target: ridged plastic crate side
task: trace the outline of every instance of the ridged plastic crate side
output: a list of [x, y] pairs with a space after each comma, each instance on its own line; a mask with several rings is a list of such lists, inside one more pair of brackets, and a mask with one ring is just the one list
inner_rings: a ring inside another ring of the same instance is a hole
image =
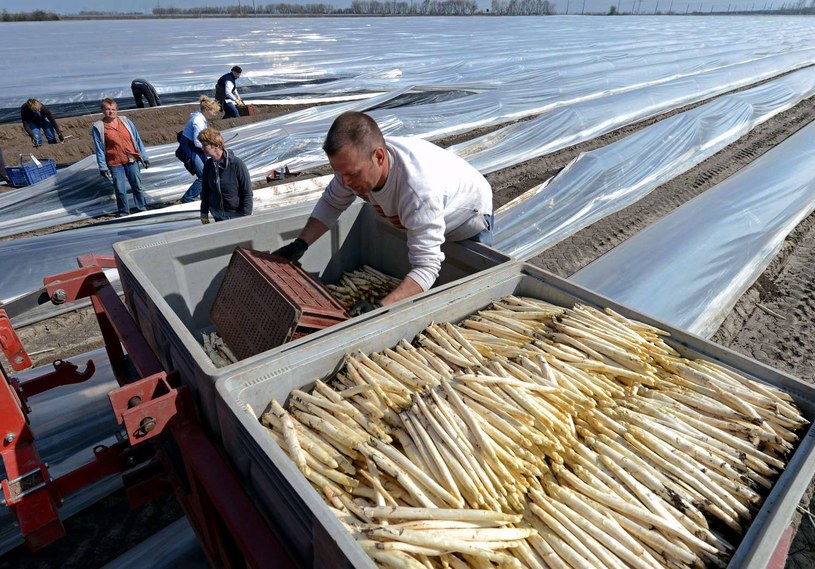
[[[236, 246], [269, 251], [295, 238], [311, 212], [311, 205], [241, 219], [115, 243], [114, 250], [124, 286], [135, 291], [140, 301], [131, 306], [148, 341], [168, 370], [177, 369], [183, 382], [193, 387], [202, 404], [209, 427], [215, 432], [219, 431], [215, 414], [215, 380], [272, 361], [288, 350], [319, 339], [354, 323], [349, 321], [313, 333], [291, 342], [221, 368], [215, 367], [201, 346], [200, 331], [212, 329], [209, 313]], [[360, 202], [347, 210], [328, 234], [311, 246], [302, 260], [304, 270], [316, 274], [329, 264], [339, 270], [351, 270], [366, 262], [394, 275], [405, 275], [408, 269], [405, 234], [393, 228]], [[443, 249], [447, 257], [439, 279], [440, 285], [469, 275], [508, 260], [506, 255], [475, 243], [449, 243]], [[361, 321], [377, 317], [375, 313], [357, 319]]]
[[[669, 343], [687, 357], [715, 360], [753, 378], [779, 387], [790, 393], [809, 420], [815, 419], [815, 387], [753, 360], [652, 319], [527, 264], [514, 263], [492, 269], [436, 294], [389, 310], [379, 318], [356, 326], [352, 333], [334, 335], [283, 354], [262, 369], [246, 370], [218, 382], [218, 414], [224, 428], [225, 446], [230, 457], [242, 466], [240, 471], [253, 486], [262, 507], [278, 524], [285, 523], [286, 512], [276, 512], [273, 502], [264, 503], [272, 485], [274, 494], [295, 493], [312, 509], [316, 520], [327, 520], [325, 529], [343, 549], [346, 558], [353, 566], [370, 567], [358, 561], [364, 554], [357, 545], [340, 539], [349, 536], [333, 517], [323, 501], [259, 423], [256, 415], [265, 411], [272, 397], [283, 403], [293, 389], [311, 389], [315, 378], [327, 377], [339, 368], [345, 354], [357, 350], [367, 353], [394, 346], [402, 337], [409, 340], [433, 321], [457, 321], [488, 305], [490, 301], [508, 294], [531, 296], [564, 306], [580, 302], [599, 307], [609, 307], [622, 314], [660, 327], [670, 332]], [[777, 481], [729, 564], [732, 569], [764, 567], [815, 471], [815, 437], [811, 428], [799, 445], [786, 470]], [[307, 556], [308, 552], [299, 551], [298, 555]], [[261, 463], [246, 464], [259, 459]]]
[[350, 562], [345, 552], [352, 544], [350, 536], [339, 533], [340, 528], [332, 527], [332, 520], [317, 515], [316, 500], [323, 500], [319, 495], [309, 493], [304, 480], [304, 486], [292, 489], [286, 477], [291, 474], [280, 471], [271, 471], [265, 467], [266, 452], [246, 431], [239, 428], [235, 421], [226, 423], [223, 438], [229, 455], [239, 454], [240, 460], [235, 462], [235, 466], [246, 482], [247, 489], [283, 545], [289, 552], [298, 567], [329, 567], [339, 569], [343, 567], [374, 567], [365, 563], [366, 559], [361, 556], [355, 565]]

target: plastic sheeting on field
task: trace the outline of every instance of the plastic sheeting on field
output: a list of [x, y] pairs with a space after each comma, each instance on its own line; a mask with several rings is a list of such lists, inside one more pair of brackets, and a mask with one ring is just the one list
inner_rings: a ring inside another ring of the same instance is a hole
[[625, 92], [605, 97], [599, 101], [583, 101], [557, 108], [529, 121], [516, 123], [487, 134], [450, 147], [450, 150], [463, 157], [483, 173], [489, 173], [535, 157], [559, 150], [671, 109], [702, 100], [777, 75], [779, 68], [795, 68], [800, 61], [799, 57], [782, 55], [736, 65], [711, 73], [682, 77], [669, 83], [647, 86], [632, 92]]
[[194, 531], [186, 517], [182, 517], [101, 568], [104, 569], [210, 569], [210, 565], [197, 539]]
[[[657, 105], [643, 106], [644, 97], [684, 103], [801, 66], [815, 54], [815, 50], [804, 49], [791, 54], [769, 56], [754, 61], [703, 71], [697, 84], [681, 78], [666, 83], [665, 78], [684, 74], [703, 65], [698, 61], [646, 66], [653, 74], [649, 77], [643, 69], [625, 69], [599, 76], [575, 75], [571, 83], [564, 77], [562, 87], [545, 89], [543, 84], [552, 80], [546, 76], [537, 83], [530, 79], [524, 87], [514, 90], [500, 89], [430, 104], [370, 111], [386, 134], [431, 137], [453, 134], [479, 126], [485, 126], [515, 115], [590, 99], [573, 116], [598, 106], [593, 116], [603, 114], [609, 127], [641, 118], [630, 108], [649, 108], [652, 115]], [[284, 164], [295, 170], [325, 164], [325, 159], [320, 146], [334, 116], [345, 110], [370, 110], [394, 100], [410, 89], [406, 88], [367, 99], [318, 107], [225, 131], [228, 144], [246, 163], [254, 179], [262, 178], [271, 169]], [[98, 176], [94, 158], [90, 157], [33, 186], [0, 195], [0, 237], [56, 225], [116, 211], [110, 183]], [[150, 204], [177, 199], [193, 180], [174, 156], [175, 143], [148, 148], [152, 168], [141, 173]], [[559, 136], [562, 143], [596, 135], [579, 119], [565, 125], [556, 120], [554, 132], [544, 129], [543, 136]], [[546, 142], [541, 148], [541, 137], [514, 143], [510, 148], [521, 160], [536, 152], [546, 151]], [[662, 84], [657, 92], [642, 96], [638, 93], [654, 84]], [[612, 106], [599, 97], [615, 91], [624, 91], [613, 97]], [[506, 163], [507, 147], [502, 145], [494, 150]], [[478, 157], [489, 160], [482, 149]], [[689, 89], [697, 96], [687, 96]]]
[[642, 198], [659, 185], [692, 167], [720, 150], [759, 124], [815, 94], [815, 68], [807, 68], [745, 91], [726, 96], [654, 124], [614, 143], [580, 155], [542, 188], [529, 190], [533, 196], [496, 214], [495, 247], [517, 258], [528, 259], [609, 214], [622, 209]]
[[736, 174], [664, 217], [572, 276], [571, 280], [643, 313], [705, 337], [711, 336], [740, 297], [759, 276], [779, 250], [786, 236], [815, 209], [815, 124], [810, 124]]
[[44, 276], [78, 269], [76, 258], [81, 255], [92, 253], [112, 256], [112, 243], [201, 224], [196, 213], [194, 219], [166, 221], [153, 218], [128, 220], [124, 222], [115, 222], [74, 229], [69, 231], [8, 241], [0, 248], [0, 265], [4, 270], [0, 271], [0, 302], [6, 302], [22, 294], [41, 287]]
[[[12, 110], [33, 94], [47, 103], [87, 101], [94, 109], [101, 97], [130, 97], [130, 80], [139, 77], [149, 79], [161, 93], [212, 90], [216, 79], [236, 63], [245, 69], [239, 85], [278, 86], [292, 93], [391, 90], [414, 84], [497, 85], [549, 63], [564, 61], [573, 66], [580, 55], [614, 63], [643, 54], [689, 50], [725, 50], [742, 47], [760, 54], [790, 52], [801, 46], [813, 44], [813, 29], [805, 17], [752, 18], [748, 17], [673, 17], [579, 18], [564, 16], [503, 18], [490, 16], [466, 18], [296, 18], [161, 20], [106, 20], [104, 34], [100, 34], [98, 21], [7, 23], [0, 39], [0, 53], [5, 61], [19, 61], [20, 46], [26, 46], [25, 57], [37, 65], [16, 65], [13, 73], [5, 74], [0, 106]], [[138, 57], [121, 58], [138, 45]]]
[[[135, 215], [107, 223], [55, 233], [6, 241], [0, 250], [0, 302], [8, 302], [23, 294], [41, 287], [44, 276], [72, 270], [78, 267], [75, 257], [89, 253], [113, 255], [112, 245], [116, 242], [200, 225], [200, 217], [197, 202], [173, 206], [144, 214]], [[303, 197], [309, 195], [314, 202], [331, 176], [324, 176], [256, 191], [255, 215], [261, 215], [288, 207], [297, 207]], [[287, 193], [280, 193], [263, 200], [264, 194], [287, 187], [291, 190]], [[287, 201], [288, 195], [298, 199]]]

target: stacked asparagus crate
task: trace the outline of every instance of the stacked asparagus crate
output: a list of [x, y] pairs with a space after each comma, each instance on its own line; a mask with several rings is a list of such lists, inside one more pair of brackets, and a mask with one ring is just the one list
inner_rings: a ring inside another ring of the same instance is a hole
[[[231, 407], [261, 449], [275, 449], [274, 463], [286, 477], [305, 476], [313, 484], [309, 498], [321, 496], [322, 506], [306, 499], [309, 508], [333, 512], [340, 524], [325, 524], [352, 565], [366, 564], [348, 539], [383, 566], [468, 566], [681, 567], [726, 566], [789, 455], [805, 420], [791, 395], [754, 379], [778, 374], [740, 357], [711, 349], [728, 367], [710, 361], [708, 344], [675, 331], [669, 344], [662, 329], [580, 303], [609, 303], [521, 264], [496, 271], [427, 299], [411, 313], [395, 331], [359, 330], [361, 337], [334, 347], [329, 358], [340, 373], [329, 374], [324, 359], [312, 372], [330, 379], [330, 385], [318, 380], [308, 392], [309, 381], [283, 367], [265, 377], [240, 378], [225, 395], [241, 394]], [[757, 560], [747, 538], [733, 561]], [[244, 420], [258, 416], [266, 428], [262, 434]], [[305, 357], [304, 364], [317, 362], [315, 354]], [[796, 380], [778, 377], [789, 388]], [[750, 528], [754, 536], [767, 528]]]

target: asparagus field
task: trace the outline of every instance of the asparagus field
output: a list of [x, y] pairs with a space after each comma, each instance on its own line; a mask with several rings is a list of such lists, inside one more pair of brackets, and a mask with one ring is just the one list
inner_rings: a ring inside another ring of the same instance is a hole
[[432, 323], [410, 343], [405, 340], [379, 353], [346, 355], [343, 368], [328, 384], [317, 379], [312, 393], [294, 390], [285, 407], [274, 399], [259, 419], [372, 559], [382, 567], [652, 567], [724, 567], [798, 440], [797, 432], [807, 424], [789, 395], [709, 362], [684, 359], [664, 341], [668, 333], [612, 312], [579, 305], [567, 310], [532, 298], [506, 297], [458, 324]]

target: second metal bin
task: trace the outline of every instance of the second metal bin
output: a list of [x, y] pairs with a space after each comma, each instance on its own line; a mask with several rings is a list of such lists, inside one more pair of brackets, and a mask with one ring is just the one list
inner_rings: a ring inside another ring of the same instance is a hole
[[[486, 306], [493, 300], [509, 294], [534, 297], [568, 308], [579, 302], [597, 307], [609, 307], [625, 316], [652, 324], [670, 332], [669, 343], [685, 357], [715, 360], [756, 380], [776, 386], [791, 394], [807, 419], [815, 419], [815, 387], [786, 374], [707, 341], [642, 315], [587, 290], [527, 264], [515, 262], [488, 271], [413, 302], [395, 306], [379, 318], [281, 354], [267, 365], [223, 378], [217, 384], [223, 440], [228, 454], [250, 487], [259, 505], [301, 567], [344, 567], [373, 568], [374, 564], [330, 511], [321, 497], [259, 423], [257, 414], [263, 413], [272, 397], [283, 403], [293, 389], [310, 390], [316, 378], [325, 378], [340, 368], [345, 354], [360, 350], [367, 354], [395, 346], [402, 338], [410, 340], [432, 322], [456, 322]], [[730, 569], [763, 569], [815, 472], [815, 431], [810, 428], [767, 498], [730, 562]]]

